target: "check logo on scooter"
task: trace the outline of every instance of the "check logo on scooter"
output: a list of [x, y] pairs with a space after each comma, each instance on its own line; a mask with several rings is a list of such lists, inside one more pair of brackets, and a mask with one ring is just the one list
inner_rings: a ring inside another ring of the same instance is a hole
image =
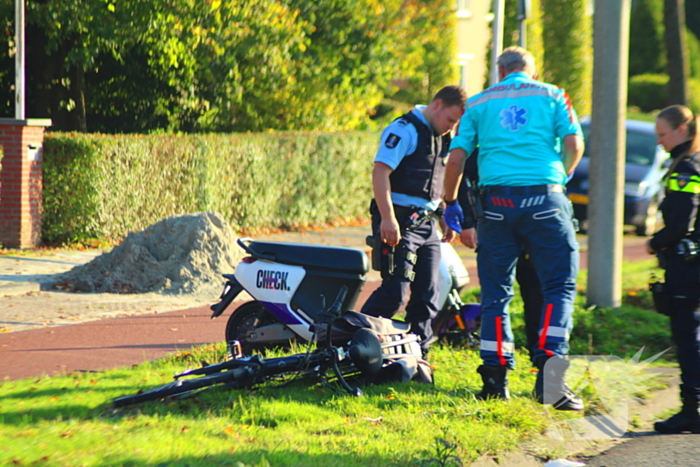
[[262, 289], [272, 289], [289, 291], [290, 289], [287, 284], [288, 272], [273, 271], [259, 270], [257, 273], [256, 287]]

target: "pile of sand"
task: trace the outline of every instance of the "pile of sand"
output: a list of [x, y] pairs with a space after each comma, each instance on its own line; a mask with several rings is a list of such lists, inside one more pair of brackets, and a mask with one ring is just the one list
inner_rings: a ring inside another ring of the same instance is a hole
[[221, 274], [232, 273], [245, 253], [236, 243], [237, 237], [223, 218], [215, 212], [203, 212], [189, 215], [173, 216], [162, 220], [140, 232], [129, 234], [122, 243], [88, 263], [78, 266], [67, 272], [53, 276], [42, 283], [49, 288], [80, 292], [127, 293], [158, 292], [172, 294], [194, 294], [217, 299], [225, 281]]

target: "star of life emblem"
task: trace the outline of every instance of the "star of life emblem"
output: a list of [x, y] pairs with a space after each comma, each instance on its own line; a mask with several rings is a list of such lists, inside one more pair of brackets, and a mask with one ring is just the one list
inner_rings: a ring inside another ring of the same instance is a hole
[[515, 105], [512, 105], [505, 109], [502, 110], [500, 116], [502, 117], [501, 124], [503, 128], [508, 128], [512, 131], [517, 131], [520, 125], [524, 125], [527, 123], [528, 119], [523, 116], [528, 112], [525, 108], [519, 108]]

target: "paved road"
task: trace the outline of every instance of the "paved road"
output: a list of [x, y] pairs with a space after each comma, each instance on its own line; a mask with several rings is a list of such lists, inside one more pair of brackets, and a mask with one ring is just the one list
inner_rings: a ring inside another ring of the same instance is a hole
[[640, 434], [625, 442], [612, 448], [598, 456], [585, 460], [586, 467], [658, 467], [695, 466], [700, 465], [700, 436], [691, 434], [663, 435], [658, 435], [648, 432]]

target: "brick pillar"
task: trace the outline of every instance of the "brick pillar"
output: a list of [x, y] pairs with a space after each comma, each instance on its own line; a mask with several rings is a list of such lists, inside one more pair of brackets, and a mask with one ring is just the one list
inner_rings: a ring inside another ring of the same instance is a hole
[[5, 248], [31, 248], [39, 245], [41, 241], [41, 225], [43, 190], [43, 165], [42, 148], [45, 127], [52, 125], [49, 119], [33, 119], [23, 120], [0, 118], [0, 143], [3, 153], [0, 163], [0, 244]]

